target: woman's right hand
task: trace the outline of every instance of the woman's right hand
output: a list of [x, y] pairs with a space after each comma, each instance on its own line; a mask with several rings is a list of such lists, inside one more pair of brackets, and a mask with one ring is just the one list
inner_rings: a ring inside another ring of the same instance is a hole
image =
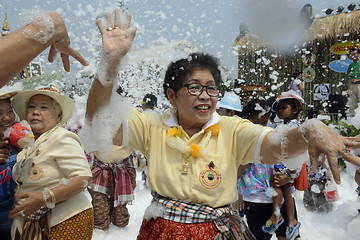
[[54, 32], [55, 30], [54, 36], [50, 39], [51, 43], [48, 59], [49, 62], [53, 62], [55, 58], [57, 53], [59, 52], [62, 60], [65, 71], [70, 72], [70, 64], [69, 57], [72, 56], [83, 65], [86, 66], [88, 65], [87, 61], [85, 60], [79, 52], [74, 49], [70, 47], [70, 39], [64, 22], [62, 18], [55, 12], [48, 12], [49, 16], [53, 19], [54, 25]]
[[12, 210], [11, 210], [9, 214], [9, 218], [20, 217], [28, 216], [40, 209], [44, 204], [43, 198], [43, 194], [40, 192], [28, 192], [20, 194], [15, 194], [16, 199], [21, 201], [22, 203], [18, 205]]

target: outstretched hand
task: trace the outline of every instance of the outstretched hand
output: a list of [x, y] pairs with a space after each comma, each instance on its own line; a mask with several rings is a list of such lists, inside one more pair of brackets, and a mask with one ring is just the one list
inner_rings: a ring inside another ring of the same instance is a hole
[[70, 72], [70, 64], [69, 57], [71, 56], [73, 57], [83, 65], [86, 66], [88, 65], [87, 61], [83, 58], [79, 52], [74, 49], [70, 47], [70, 39], [67, 32], [65, 24], [62, 19], [57, 13], [53, 12], [49, 12], [49, 14], [53, 19], [54, 23], [56, 26], [56, 33], [61, 33], [59, 34], [55, 34], [57, 38], [55, 42], [51, 45], [48, 57], [48, 62], [53, 62], [56, 56], [57, 52], [59, 52], [60, 53], [63, 64], [65, 71]]
[[106, 29], [100, 19], [97, 19], [96, 23], [97, 23], [99, 29], [102, 36], [103, 48], [103, 53], [104, 55], [113, 59], [117, 59], [121, 60], [121, 58], [127, 53], [131, 46], [133, 42], [136, 32], [136, 28], [129, 29], [131, 20], [131, 15], [127, 13], [125, 22], [121, 21], [120, 9], [116, 8], [114, 16], [114, 22], [112, 21], [111, 16], [109, 12], [106, 13], [107, 26]]
[[318, 122], [314, 122], [307, 127], [307, 132], [310, 133], [309, 142], [309, 152], [311, 164], [311, 169], [309, 173], [312, 174], [316, 171], [321, 154], [325, 154], [328, 160], [329, 166], [333, 174], [334, 179], [337, 184], [340, 184], [340, 176], [338, 162], [338, 157], [342, 157], [344, 160], [354, 164], [360, 167], [360, 158], [354, 156], [350, 149], [351, 148], [360, 148], [360, 138], [350, 138], [344, 137], [338, 134], [333, 130], [329, 127], [319, 121]]

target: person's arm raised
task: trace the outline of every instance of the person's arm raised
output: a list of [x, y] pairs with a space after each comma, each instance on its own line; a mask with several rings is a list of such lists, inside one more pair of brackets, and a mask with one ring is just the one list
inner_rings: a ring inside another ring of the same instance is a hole
[[91, 119], [93, 118], [95, 113], [104, 105], [109, 102], [114, 82], [117, 77], [121, 61], [125, 55], [126, 55], [132, 44], [136, 33], [136, 28], [128, 30], [131, 20], [131, 14], [126, 14], [126, 23], [121, 23], [120, 19], [120, 10], [116, 8], [115, 12], [114, 23], [113, 23], [109, 12], [106, 13], [107, 27], [105, 28], [100, 19], [97, 19], [97, 24], [102, 36], [102, 55], [98, 66], [96, 75], [91, 87], [88, 97], [86, 114]]
[[88, 65], [85, 59], [77, 51], [70, 47], [70, 41], [63, 19], [55, 12], [45, 12], [37, 19], [18, 30], [9, 34], [4, 37], [0, 38], [0, 54], [7, 57], [0, 58], [0, 88], [6, 84], [26, 67], [26, 65], [47, 48], [51, 46], [48, 59], [51, 63], [54, 59], [57, 52], [60, 52], [65, 71], [70, 71], [69, 55], [78, 60], [82, 65]]

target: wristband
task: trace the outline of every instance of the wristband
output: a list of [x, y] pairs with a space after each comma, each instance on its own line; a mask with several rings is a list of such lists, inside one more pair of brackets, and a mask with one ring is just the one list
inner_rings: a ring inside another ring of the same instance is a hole
[[[46, 207], [51, 209], [55, 207], [56, 201], [56, 199], [54, 194], [51, 189], [45, 188], [43, 192], [42, 191], [43, 197], [43, 199]], [[48, 197], [50, 197], [50, 202], [47, 201]]]
[[49, 190], [51, 197], [51, 202], [54, 204], [56, 204], [56, 199], [54, 194], [52, 190], [51, 189]]

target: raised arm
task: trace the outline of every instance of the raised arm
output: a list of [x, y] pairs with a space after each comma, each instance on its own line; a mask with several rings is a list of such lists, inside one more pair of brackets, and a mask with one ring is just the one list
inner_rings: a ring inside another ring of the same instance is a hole
[[311, 166], [311, 171], [313, 174], [316, 170], [318, 165], [320, 154], [326, 154], [327, 158], [336, 183], [340, 184], [340, 179], [339, 168], [337, 160], [340, 155], [345, 160], [354, 164], [360, 167], [360, 159], [352, 154], [349, 148], [360, 148], [360, 139], [343, 137], [317, 119], [313, 119], [308, 121], [298, 128], [294, 128], [288, 131], [281, 132], [276, 130], [266, 135], [261, 148], [261, 158], [263, 163], [270, 164], [288, 159], [294, 158], [308, 150], [310, 156]]
[[99, 18], [97, 20], [97, 24], [102, 37], [102, 55], [100, 60], [95, 78], [93, 82], [88, 96], [86, 113], [89, 118], [92, 119], [97, 110], [107, 103], [110, 99], [111, 94], [114, 82], [117, 76], [122, 59], [126, 55], [132, 44], [136, 33], [136, 28], [129, 30], [131, 19], [131, 15], [127, 13], [125, 23], [121, 23], [120, 9], [115, 9], [114, 24], [108, 11], [106, 14], [107, 25], [106, 29]]
[[70, 71], [69, 55], [78, 60], [82, 65], [88, 65], [85, 59], [77, 51], [70, 47], [70, 40], [67, 33], [66, 27], [61, 17], [56, 12], [46, 12], [38, 19], [28, 24], [22, 28], [14, 32], [10, 33], [4, 37], [0, 38], [0, 54], [7, 57], [0, 58], [0, 87], [4, 86], [9, 81], [22, 71], [26, 66], [30, 62], [38, 55], [51, 45], [48, 59], [51, 63], [54, 59], [57, 52], [60, 52], [65, 71]]

